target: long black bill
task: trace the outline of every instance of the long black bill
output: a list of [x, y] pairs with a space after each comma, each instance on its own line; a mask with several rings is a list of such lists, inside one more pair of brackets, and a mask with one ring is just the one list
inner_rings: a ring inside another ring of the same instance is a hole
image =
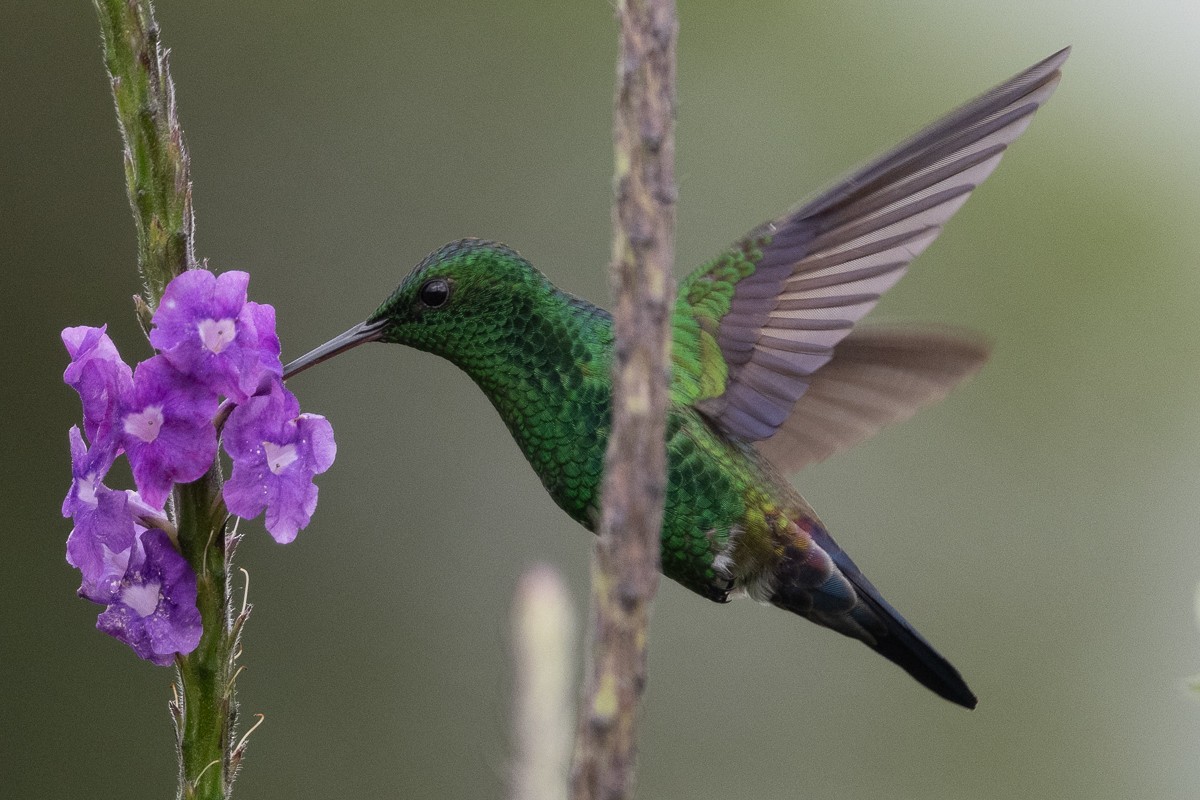
[[284, 369], [283, 378], [286, 380], [311, 367], [366, 342], [378, 341], [382, 335], [387, 319], [371, 321], [365, 321], [355, 326], [288, 364]]

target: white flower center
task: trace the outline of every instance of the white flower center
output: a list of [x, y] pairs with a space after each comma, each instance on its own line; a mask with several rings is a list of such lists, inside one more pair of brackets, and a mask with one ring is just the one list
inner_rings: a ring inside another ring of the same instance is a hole
[[79, 501], [92, 507], [96, 507], [98, 503], [96, 493], [99, 482], [98, 476], [95, 472], [91, 472], [78, 481], [76, 495]]
[[121, 592], [121, 601], [132, 609], [141, 617], [147, 617], [154, 613], [158, 606], [161, 583], [155, 582], [142, 585], [130, 585]]
[[110, 571], [119, 578], [123, 576], [127, 570], [132, 553], [132, 546], [118, 552], [115, 552], [102, 543], [101, 546], [102, 561]]
[[126, 433], [136, 437], [147, 443], [153, 442], [158, 436], [163, 423], [162, 406], [148, 406], [140, 412], [130, 414], [125, 417], [123, 428]]
[[198, 324], [199, 335], [204, 346], [214, 354], [220, 354], [234, 339], [236, 335], [235, 321], [229, 317], [221, 320], [205, 319]]
[[297, 460], [298, 456], [295, 445], [291, 444], [281, 446], [264, 440], [263, 445], [269, 468], [273, 474], [278, 475], [291, 464]]

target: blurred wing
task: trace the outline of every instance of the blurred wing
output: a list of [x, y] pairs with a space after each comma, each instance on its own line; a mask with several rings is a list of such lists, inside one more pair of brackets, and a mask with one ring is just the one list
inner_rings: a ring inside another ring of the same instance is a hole
[[929, 326], [868, 327], [852, 332], [835, 348], [833, 358], [809, 377], [809, 386], [772, 438], [756, 443], [758, 450], [783, 472], [793, 472], [867, 439], [888, 424], [906, 420], [922, 408], [941, 400], [960, 382], [978, 371], [989, 357], [989, 345], [981, 336], [962, 330]]
[[1058, 83], [1069, 48], [1041, 62], [956, 111], [792, 213], [756, 229], [720, 257], [689, 276], [682, 284], [674, 313], [674, 400], [691, 404], [729, 433], [756, 442], [772, 437], [851, 328], [905, 272], [909, 263], [935, 239], [944, 224], [995, 167], [1009, 143], [1021, 134]]

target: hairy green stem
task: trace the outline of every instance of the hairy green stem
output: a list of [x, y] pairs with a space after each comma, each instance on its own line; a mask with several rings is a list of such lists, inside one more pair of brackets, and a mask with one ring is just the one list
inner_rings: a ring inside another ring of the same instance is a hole
[[139, 271], [145, 284], [145, 300], [152, 311], [170, 279], [195, 265], [194, 228], [188, 155], [175, 109], [174, 88], [169, 74], [168, 53], [161, 43], [150, 0], [94, 0], [102, 28], [105, 63], [109, 74], [123, 146], [127, 189], [137, 230]]
[[220, 493], [220, 476], [215, 466], [203, 479], [177, 488], [180, 550], [197, 575], [197, 602], [204, 630], [198, 647], [186, 656], [177, 658], [180, 700], [171, 707], [176, 723], [179, 760], [179, 798], [214, 800], [228, 796], [241, 754], [232, 743], [237, 712], [233, 678], [237, 641], [247, 610], [232, 618], [229, 573], [234, 538], [226, 536], [226, 515], [223, 504], [213, 502]]
[[[138, 266], [144, 285], [144, 298], [134, 298], [138, 317], [145, 329], [168, 283], [182, 271], [195, 267], [193, 217], [188, 157], [176, 110], [167, 50], [162, 47], [150, 0], [93, 0], [102, 28], [104, 52], [123, 146], [126, 183], [138, 239]], [[170, 709], [176, 725], [179, 777], [178, 797], [182, 800], [222, 800], [228, 797], [245, 744], [233, 744], [237, 707], [234, 688], [238, 638], [249, 608], [233, 616], [229, 584], [230, 558], [237, 537], [227, 534], [219, 462], [203, 478], [175, 489], [172, 518], [180, 551], [197, 575], [197, 603], [204, 631], [198, 647], [189, 655], [177, 658], [178, 682]]]

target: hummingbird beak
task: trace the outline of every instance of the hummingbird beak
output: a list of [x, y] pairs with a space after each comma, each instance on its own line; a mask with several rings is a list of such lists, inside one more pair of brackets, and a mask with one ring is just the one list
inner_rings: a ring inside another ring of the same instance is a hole
[[284, 368], [283, 379], [286, 380], [313, 366], [366, 342], [377, 341], [381, 338], [386, 322], [386, 318], [362, 322], [314, 349], [290, 363]]

